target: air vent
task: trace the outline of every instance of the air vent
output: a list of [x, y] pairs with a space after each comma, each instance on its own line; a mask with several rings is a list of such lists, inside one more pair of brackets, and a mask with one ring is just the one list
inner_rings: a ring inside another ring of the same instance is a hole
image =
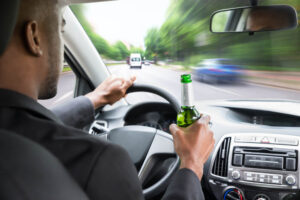
[[228, 164], [229, 152], [231, 137], [230, 139], [229, 137], [224, 139], [219, 149], [215, 158], [215, 160], [213, 166], [212, 172], [213, 174], [218, 176], [227, 177], [228, 169]]

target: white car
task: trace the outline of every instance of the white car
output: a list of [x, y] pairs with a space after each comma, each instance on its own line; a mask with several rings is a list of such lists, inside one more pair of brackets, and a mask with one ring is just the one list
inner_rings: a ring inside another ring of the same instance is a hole
[[141, 54], [137, 53], [134, 53], [130, 55], [130, 61], [129, 65], [130, 63], [130, 68], [140, 68], [141, 70], [142, 66], [142, 61]]

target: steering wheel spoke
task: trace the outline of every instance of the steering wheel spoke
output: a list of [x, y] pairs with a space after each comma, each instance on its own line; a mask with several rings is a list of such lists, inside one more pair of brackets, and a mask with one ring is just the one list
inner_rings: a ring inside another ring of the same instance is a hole
[[160, 154], [173, 155], [171, 154], [175, 155], [175, 152], [172, 137], [164, 132], [159, 130], [157, 130], [157, 132], [149, 149], [145, 159], [140, 170], [138, 175], [141, 182], [143, 183], [146, 177], [147, 177], [153, 166], [154, 156]]
[[173, 161], [171, 165], [168, 165], [168, 169], [165, 175], [158, 182], [151, 186], [143, 190], [143, 193], [146, 199], [149, 197], [164, 191], [168, 184], [170, 179], [177, 169], [179, 165], [179, 158], [176, 153], [174, 148], [172, 135], [159, 130], [158, 130], [149, 149], [138, 175], [143, 186], [149, 179], [149, 177], [156, 166], [159, 157], [164, 157], [163, 160], [174, 157], [176, 161]]

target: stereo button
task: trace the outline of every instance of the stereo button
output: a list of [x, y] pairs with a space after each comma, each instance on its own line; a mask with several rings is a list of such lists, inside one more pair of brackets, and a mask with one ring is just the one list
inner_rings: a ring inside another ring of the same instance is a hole
[[278, 175], [270, 175], [270, 178], [273, 179], [280, 179], [282, 177]]
[[282, 184], [282, 183], [281, 179], [269, 179], [269, 183], [274, 184]]
[[296, 159], [294, 158], [286, 158], [286, 170], [292, 171], [296, 171]]
[[255, 143], [256, 141], [256, 137], [252, 136], [236, 136], [235, 138], [235, 142], [238, 143]]
[[297, 146], [298, 144], [298, 139], [293, 138], [291, 139], [292, 138], [281, 137], [277, 137], [277, 142], [276, 142], [277, 144], [286, 145], [290, 145]]
[[254, 182], [258, 181], [257, 180], [257, 178], [255, 177], [245, 177], [244, 180]]
[[274, 137], [262, 136], [260, 136], [256, 138], [257, 143], [261, 143], [270, 144], [276, 143], [276, 138]]
[[268, 177], [267, 174], [259, 174], [259, 178], [267, 178]]
[[258, 182], [263, 183], [268, 183], [268, 179], [266, 178], [258, 178]]
[[247, 177], [254, 177], [252, 176], [256, 174], [251, 172], [246, 172], [243, 174]]
[[242, 166], [243, 160], [243, 155], [241, 154], [234, 154], [233, 165], [236, 166]]

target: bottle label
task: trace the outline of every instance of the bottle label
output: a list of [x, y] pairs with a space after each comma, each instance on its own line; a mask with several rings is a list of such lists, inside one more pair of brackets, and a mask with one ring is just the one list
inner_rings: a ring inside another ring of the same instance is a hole
[[181, 89], [181, 96], [182, 106], [194, 106], [193, 103], [193, 98], [192, 83], [183, 83]]

